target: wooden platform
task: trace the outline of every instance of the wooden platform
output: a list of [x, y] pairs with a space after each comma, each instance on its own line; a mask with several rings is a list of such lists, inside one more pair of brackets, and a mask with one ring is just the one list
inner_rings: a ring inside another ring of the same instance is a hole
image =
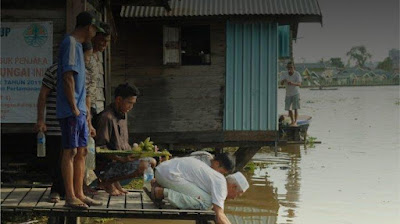
[[188, 220], [195, 220], [199, 223], [204, 223], [208, 220], [215, 220], [215, 214], [212, 210], [207, 211], [199, 210], [182, 210], [173, 208], [165, 201], [161, 207], [157, 207], [143, 191], [137, 190], [131, 190], [124, 196], [109, 196], [109, 194], [103, 191], [99, 191], [99, 194], [91, 198], [103, 201], [103, 206], [91, 207], [85, 210], [73, 209], [65, 206], [65, 200], [58, 203], [51, 203], [48, 201], [50, 190], [50, 186], [10, 186], [2, 185], [1, 190], [1, 212], [31, 212], [47, 216], [87, 217], [127, 218], [165, 219]]

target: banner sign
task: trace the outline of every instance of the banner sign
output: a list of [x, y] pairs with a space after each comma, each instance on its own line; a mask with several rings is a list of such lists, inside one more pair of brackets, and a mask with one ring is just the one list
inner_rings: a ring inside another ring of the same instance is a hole
[[36, 123], [36, 108], [38, 96], [41, 86], [42, 79], [47, 68], [52, 64], [53, 32], [53, 22], [2, 22], [1, 27], [1, 123]]

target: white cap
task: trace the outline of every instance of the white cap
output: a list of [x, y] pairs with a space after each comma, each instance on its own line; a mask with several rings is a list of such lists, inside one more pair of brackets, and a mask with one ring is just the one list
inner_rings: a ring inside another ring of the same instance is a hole
[[240, 172], [236, 172], [236, 173], [229, 175], [230, 176], [234, 178], [238, 184], [239, 186], [242, 190], [244, 192], [249, 188], [249, 184], [245, 176]]

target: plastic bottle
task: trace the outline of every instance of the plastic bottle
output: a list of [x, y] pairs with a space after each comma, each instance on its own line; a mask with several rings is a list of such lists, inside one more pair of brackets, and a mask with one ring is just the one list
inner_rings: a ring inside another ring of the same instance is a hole
[[151, 181], [154, 177], [154, 172], [152, 168], [150, 163], [148, 163], [148, 167], [144, 170], [143, 179], [144, 177], [143, 182], [143, 187], [145, 187], [150, 190], [151, 188]]
[[46, 155], [46, 145], [45, 147], [46, 141], [45, 135], [44, 133], [40, 131], [37, 135], [37, 157], [45, 157]]
[[90, 170], [94, 170], [95, 168], [95, 142], [93, 138], [89, 136], [89, 139], [87, 149], [88, 152], [86, 158], [86, 169]]

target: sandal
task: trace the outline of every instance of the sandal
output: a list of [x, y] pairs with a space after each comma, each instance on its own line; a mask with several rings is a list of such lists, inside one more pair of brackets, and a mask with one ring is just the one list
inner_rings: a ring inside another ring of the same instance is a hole
[[99, 206], [103, 205], [103, 202], [92, 199], [88, 197], [86, 197], [82, 200], [86, 205], [91, 206]]
[[49, 196], [49, 201], [52, 203], [56, 203], [60, 202], [60, 194], [56, 192], [52, 192]]
[[88, 209], [88, 205], [83, 202], [77, 198], [73, 198], [75, 199], [66, 199], [64, 207], [69, 207], [75, 209]]

